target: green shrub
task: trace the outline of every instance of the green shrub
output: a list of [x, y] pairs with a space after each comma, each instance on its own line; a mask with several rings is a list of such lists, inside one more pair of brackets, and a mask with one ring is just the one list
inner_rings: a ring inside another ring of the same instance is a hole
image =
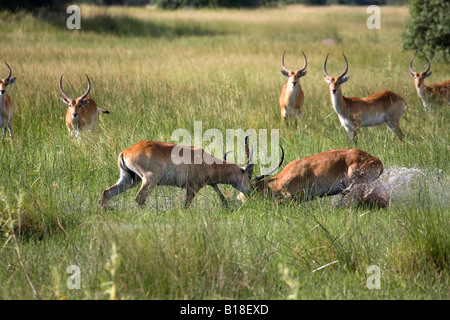
[[409, 50], [413, 50], [417, 53], [421, 53], [431, 57], [437, 54], [442, 55], [447, 59], [450, 58], [450, 2], [438, 0], [411, 0], [410, 7], [410, 17], [405, 30], [403, 41], [403, 48]]

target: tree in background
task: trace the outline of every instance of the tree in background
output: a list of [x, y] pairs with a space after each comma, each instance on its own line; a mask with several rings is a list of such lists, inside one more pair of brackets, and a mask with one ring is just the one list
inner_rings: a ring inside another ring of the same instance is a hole
[[32, 10], [40, 8], [51, 8], [58, 4], [58, 5], [65, 1], [51, 0], [0, 0], [0, 10], [14, 11], [23, 10]]
[[450, 1], [434, 0], [410, 0], [410, 17], [406, 27], [403, 39], [403, 48], [409, 50], [414, 50], [416, 54], [421, 53], [429, 57], [436, 55], [442, 55], [446, 60], [450, 59]]
[[29, 11], [42, 8], [49, 9], [61, 9], [64, 5], [73, 4], [86, 4], [103, 5], [107, 6], [112, 5], [139, 6], [150, 4], [156, 4], [158, 7], [166, 9], [174, 9], [187, 7], [198, 8], [204, 7], [247, 8], [254, 8], [262, 6], [274, 6], [278, 4], [293, 4], [316, 5], [336, 4], [345, 5], [384, 5], [386, 4], [395, 5], [408, 3], [409, 0], [79, 0], [70, 2], [69, 0], [0, 0], [0, 10], [16, 11], [23, 10]]

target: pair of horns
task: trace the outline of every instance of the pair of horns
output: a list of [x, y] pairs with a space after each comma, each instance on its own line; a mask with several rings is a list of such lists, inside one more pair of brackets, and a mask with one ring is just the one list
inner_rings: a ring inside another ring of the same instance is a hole
[[[80, 100], [82, 100], [89, 94], [91, 89], [91, 85], [90, 80], [87, 74], [84, 75], [86, 76], [88, 83], [88, 87], [86, 91], [80, 98]], [[61, 75], [60, 81], [59, 83], [59, 87], [62, 94], [67, 101], [68, 101], [72, 100], [65, 94], [62, 88], [62, 83], [63, 75]]]
[[[346, 57], [345, 54], [342, 53], [344, 57], [346, 65], [344, 72], [338, 76], [339, 79], [345, 76], [348, 71], [348, 62]], [[327, 72], [326, 68], [327, 60], [329, 55], [328, 53], [324, 62], [323, 69], [324, 73], [327, 77], [331, 77]]]
[[[284, 62], [284, 58], [286, 51], [284, 51], [282, 56], [281, 63], [282, 69], [288, 73], [291, 73], [291, 70], [286, 67], [285, 68]], [[301, 72], [305, 70], [307, 66], [307, 59], [305, 54], [302, 50], [302, 53], [304, 57], [304, 66], [296, 72]]]
[[[411, 74], [417, 73], [413, 70], [412, 66], [414, 58], [415, 60], [415, 55], [411, 60], [409, 64], [409, 69]], [[428, 59], [425, 56], [426, 62], [427, 60], [428, 65], [427, 69], [422, 73], [427, 74], [431, 67], [431, 65]]]
[[[253, 150], [252, 146], [250, 151], [249, 144], [249, 136], [245, 136], [245, 153], [247, 160], [244, 170], [248, 171], [249, 176], [250, 178], [252, 177], [253, 169], [252, 156], [253, 158]], [[280, 144], [281, 152], [282, 152], [281, 159], [278, 165], [273, 169], [268, 172], [267, 172], [256, 177], [252, 180], [252, 182], [256, 182], [265, 178], [266, 177], [271, 175], [277, 171], [281, 166], [284, 160], [284, 150]], [[224, 154], [224, 161], [226, 161], [227, 154], [233, 151], [229, 151]]]

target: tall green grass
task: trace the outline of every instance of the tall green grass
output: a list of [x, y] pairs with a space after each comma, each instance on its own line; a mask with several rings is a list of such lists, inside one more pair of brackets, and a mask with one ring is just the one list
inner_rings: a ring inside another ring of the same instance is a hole
[[[273, 9], [248, 10], [211, 10], [163, 12], [154, 9], [102, 8], [82, 6], [82, 30], [66, 30], [64, 14], [40, 13], [36, 15], [0, 13], [1, 60], [9, 62], [18, 81], [7, 90], [15, 105], [14, 148], [5, 137], [0, 150], [0, 299], [6, 299], [445, 299], [449, 299], [449, 223], [448, 188], [449, 151], [448, 108], [438, 109], [428, 114], [424, 111], [407, 71], [411, 53], [401, 51], [401, 35], [409, 10], [401, 7], [382, 7], [382, 30], [367, 30], [365, 8], [332, 6], [323, 8], [297, 6]], [[213, 189], [205, 188], [196, 196], [191, 209], [182, 209], [184, 191], [174, 188], [156, 188], [142, 209], [133, 202], [135, 188], [111, 200], [112, 209], [104, 211], [97, 208], [102, 191], [116, 182], [119, 176], [116, 164], [119, 152], [142, 139], [168, 141], [175, 129], [184, 128], [193, 133], [194, 121], [202, 121], [204, 130], [215, 127], [225, 133], [226, 129], [280, 129], [281, 142], [286, 152], [286, 162], [333, 148], [352, 148], [332, 108], [322, 70], [323, 59], [329, 53], [328, 72], [334, 75], [343, 71], [342, 51], [348, 56], [350, 80], [342, 87], [345, 96], [361, 96], [389, 89], [401, 95], [408, 105], [400, 124], [407, 138], [401, 146], [386, 126], [361, 129], [358, 146], [382, 160], [386, 169], [393, 167], [420, 168], [438, 174], [424, 177], [419, 184], [406, 186], [407, 197], [392, 199], [387, 210], [369, 211], [352, 207], [338, 208], [334, 197], [317, 199], [301, 204], [288, 203], [278, 204], [267, 198], [255, 197], [242, 204], [235, 200], [236, 192], [227, 185], [221, 188], [230, 199], [230, 208], [224, 209]], [[89, 74], [93, 86], [91, 94], [99, 106], [110, 111], [109, 115], [100, 115], [96, 130], [84, 133], [81, 140], [71, 139], [64, 124], [66, 106], [59, 101], [58, 79], [64, 72], [66, 93], [74, 97], [83, 93], [86, 87], [84, 73]], [[286, 66], [295, 68], [303, 63], [300, 52], [304, 50], [308, 58], [308, 75], [300, 80], [306, 96], [303, 119], [297, 130], [285, 128], [279, 116], [278, 96], [285, 80], [280, 73], [280, 58], [284, 49]], [[366, 285], [367, 269], [372, 264], [382, 269], [381, 289], [369, 290]], [[432, 61], [433, 76], [427, 82], [438, 82], [448, 79], [450, 68], [444, 61]], [[78, 265], [81, 271], [81, 290], [67, 288], [67, 266]], [[338, 40], [336, 45], [321, 44], [326, 37]]]

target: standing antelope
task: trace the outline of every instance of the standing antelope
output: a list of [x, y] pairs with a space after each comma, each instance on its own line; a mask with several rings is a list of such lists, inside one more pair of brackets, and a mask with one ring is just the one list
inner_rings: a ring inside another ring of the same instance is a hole
[[346, 65], [344, 72], [336, 77], [331, 77], [326, 70], [328, 55], [327, 55], [323, 66], [323, 70], [325, 75], [324, 79], [329, 84], [331, 100], [332, 105], [348, 135], [351, 140], [355, 139], [357, 141], [356, 131], [361, 127], [368, 127], [377, 126], [386, 123], [401, 142], [404, 137], [399, 125], [399, 121], [404, 111], [405, 105], [404, 100], [394, 92], [386, 90], [364, 98], [352, 97], [346, 97], [342, 95], [341, 85], [350, 79], [346, 74], [348, 70], [348, 64], [346, 56], [343, 54]]
[[[236, 165], [214, 157], [200, 148], [191, 146], [182, 146], [171, 143], [152, 141], [141, 141], [121, 152], [118, 158], [118, 164], [120, 171], [120, 178], [117, 183], [103, 192], [100, 204], [102, 208], [110, 198], [135, 186], [142, 181], [141, 187], [135, 198], [136, 202], [142, 206], [148, 195], [156, 185], [186, 188], [186, 195], [184, 206], [188, 208], [197, 192], [206, 185], [212, 186], [219, 196], [222, 202], [226, 207], [227, 203], [217, 184], [229, 184], [243, 193], [247, 193], [250, 188], [250, 173], [253, 167], [253, 163], [248, 163], [242, 168]], [[178, 154], [181, 149], [184, 159], [187, 152], [190, 162], [177, 164], [173, 162], [172, 153]]]
[[284, 66], [284, 60], [285, 52], [283, 52], [281, 63], [282, 68], [281, 72], [284, 76], [288, 77], [288, 80], [284, 86], [283, 86], [279, 100], [280, 104], [281, 116], [288, 127], [290, 122], [292, 122], [297, 126], [297, 122], [300, 118], [302, 114], [302, 109], [304, 102], [304, 93], [301, 87], [300, 82], [300, 78], [306, 75], [307, 60], [306, 56], [302, 50], [304, 58], [304, 66], [296, 71], [292, 71]]
[[0, 81], [0, 128], [1, 126], [3, 137], [7, 127], [10, 135], [11, 141], [13, 140], [13, 133], [12, 129], [13, 123], [13, 104], [9, 96], [5, 92], [6, 86], [13, 84], [16, 80], [16, 78], [11, 78], [12, 72], [10, 67], [5, 61], [5, 63], [9, 70], [9, 75], [5, 78]]
[[415, 84], [418, 96], [422, 101], [424, 107], [427, 112], [434, 105], [439, 105], [450, 104], [450, 80], [444, 81], [440, 83], [434, 84], [429, 86], [425, 85], [425, 78], [431, 76], [432, 72], [429, 72], [431, 65], [429, 61], [425, 56], [426, 61], [427, 59], [428, 66], [426, 70], [420, 73], [413, 71], [412, 64], [415, 57], [413, 57], [409, 64], [409, 70], [410, 74], [414, 79]]
[[284, 169], [275, 176], [265, 179], [266, 175], [262, 175], [253, 179], [253, 183], [258, 191], [267, 191], [276, 197], [301, 201], [309, 200], [314, 197], [318, 197], [336, 195], [352, 189], [352, 187], [362, 183], [371, 183], [377, 179], [383, 173], [383, 165], [381, 161], [375, 157], [359, 149], [333, 149], [300, 159], [293, 161], [286, 165]]
[[96, 121], [98, 116], [98, 112], [102, 112], [108, 115], [109, 111], [100, 109], [96, 104], [94, 100], [88, 96], [91, 89], [91, 85], [89, 77], [86, 75], [88, 86], [87, 91], [83, 95], [79, 97], [74, 100], [68, 97], [64, 92], [62, 88], [62, 84], [63, 74], [60, 79], [59, 85], [60, 91], [63, 96], [61, 99], [64, 103], [68, 105], [66, 113], [65, 123], [69, 133], [73, 136], [80, 137], [80, 130], [87, 129], [91, 129], [94, 125]]

